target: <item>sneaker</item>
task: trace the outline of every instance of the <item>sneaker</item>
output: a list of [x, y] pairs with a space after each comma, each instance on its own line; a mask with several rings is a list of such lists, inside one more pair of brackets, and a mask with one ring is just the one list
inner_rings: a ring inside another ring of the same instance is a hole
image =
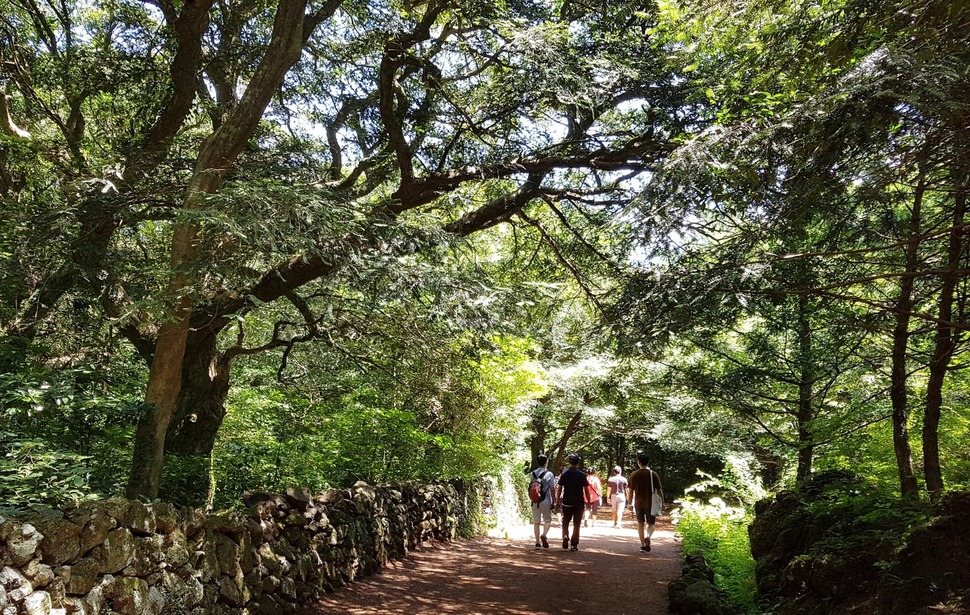
[[572, 551], [577, 551], [579, 550], [577, 545], [572, 545], [569, 550]]
[[645, 541], [644, 547], [643, 547], [646, 552], [652, 551], [651, 550], [651, 545], [650, 540], [648, 537]]
[[569, 538], [564, 538], [562, 544], [562, 548], [564, 549], [568, 549], [569, 547]]
[[648, 552], [650, 549], [645, 545], [644, 545], [640, 547], [639, 551], [642, 552]]
[[534, 548], [537, 549], [541, 549], [542, 547], [543, 546], [539, 543], [536, 543]]
[[546, 536], [542, 535], [541, 537], [540, 535], [541, 545], [544, 548], [549, 548], [549, 544]]

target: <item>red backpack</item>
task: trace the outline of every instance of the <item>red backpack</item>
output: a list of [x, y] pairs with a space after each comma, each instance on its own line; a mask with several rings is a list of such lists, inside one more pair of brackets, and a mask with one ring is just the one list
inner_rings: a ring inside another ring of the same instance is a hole
[[533, 478], [529, 486], [529, 498], [534, 503], [538, 503], [546, 498], [546, 491], [543, 485], [543, 477], [550, 471], [546, 470], [546, 472], [541, 474], [533, 473]]

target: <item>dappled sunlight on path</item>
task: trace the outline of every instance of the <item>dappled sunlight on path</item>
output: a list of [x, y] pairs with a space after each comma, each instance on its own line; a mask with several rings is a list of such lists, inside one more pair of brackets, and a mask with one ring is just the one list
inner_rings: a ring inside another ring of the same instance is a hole
[[623, 528], [613, 528], [611, 522], [602, 520], [593, 528], [582, 528], [578, 553], [561, 549], [561, 528], [553, 526], [549, 534], [550, 549], [534, 550], [530, 524], [517, 528], [515, 536], [486, 538], [425, 546], [404, 560], [391, 562], [381, 573], [340, 589], [304, 611], [305, 615], [341, 614], [362, 615], [395, 613], [410, 614], [469, 613], [522, 615], [531, 614], [561, 614], [660, 615], [667, 612], [667, 584], [680, 574], [679, 545], [669, 524], [660, 523], [653, 539], [653, 551], [641, 554], [634, 523], [628, 516]]

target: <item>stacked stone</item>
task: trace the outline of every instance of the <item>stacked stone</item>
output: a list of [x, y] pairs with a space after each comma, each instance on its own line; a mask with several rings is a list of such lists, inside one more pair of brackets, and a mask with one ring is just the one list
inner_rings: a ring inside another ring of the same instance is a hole
[[376, 488], [360, 482], [351, 489], [330, 490], [314, 495], [294, 487], [285, 494], [252, 494], [246, 497], [247, 511], [205, 514], [198, 509], [177, 509], [165, 503], [146, 504], [120, 499], [86, 503], [63, 511], [39, 510], [14, 518], [0, 518], [0, 615], [155, 615], [183, 613], [272, 615], [297, 612], [301, 604], [383, 567], [389, 559], [400, 558], [423, 541], [456, 539], [466, 508], [462, 484], [406, 485]]

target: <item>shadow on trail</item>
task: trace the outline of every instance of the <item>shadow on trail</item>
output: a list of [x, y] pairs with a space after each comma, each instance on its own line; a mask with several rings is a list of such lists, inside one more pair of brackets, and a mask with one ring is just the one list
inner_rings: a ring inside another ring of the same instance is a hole
[[530, 525], [523, 525], [520, 532], [508, 538], [483, 538], [444, 544], [436, 543], [423, 546], [404, 560], [390, 562], [382, 572], [354, 583], [327, 596], [304, 611], [305, 615], [337, 614], [366, 615], [393, 613], [415, 614], [468, 613], [521, 615], [558, 613], [577, 615], [608, 612], [612, 615], [660, 615], [667, 612], [666, 585], [680, 573], [679, 546], [669, 525], [659, 524], [651, 553], [640, 553], [634, 523], [627, 523], [627, 528], [613, 528], [608, 524], [582, 529], [578, 552], [561, 549], [561, 528], [553, 527], [549, 533], [550, 549], [534, 549]]

